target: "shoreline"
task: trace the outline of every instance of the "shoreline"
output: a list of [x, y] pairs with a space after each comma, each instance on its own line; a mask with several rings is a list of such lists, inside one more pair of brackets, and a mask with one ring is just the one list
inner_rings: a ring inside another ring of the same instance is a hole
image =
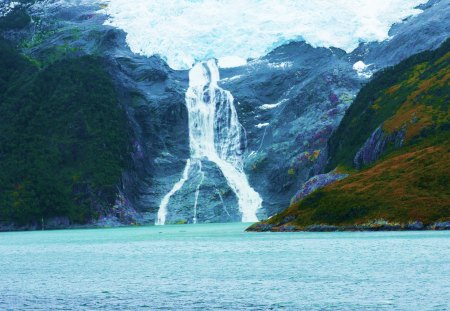
[[277, 226], [272, 224], [258, 223], [255, 224], [246, 229], [247, 232], [378, 232], [383, 231], [387, 232], [392, 231], [443, 231], [450, 230], [450, 221], [438, 222], [429, 225], [425, 225], [419, 221], [406, 224], [389, 223], [385, 222], [381, 223], [366, 224], [360, 225], [352, 225], [340, 226], [319, 224], [302, 227], [294, 225], [281, 225]]
[[15, 232], [25, 232], [46, 231], [72, 230], [106, 229], [111, 228], [136, 227], [139, 227], [143, 225], [137, 225], [125, 224], [119, 225], [105, 226], [94, 224], [87, 224], [85, 225], [72, 225], [65, 227], [51, 227], [42, 229], [36, 226], [29, 226], [17, 227], [9, 225], [0, 225], [0, 233]]
[[45, 231], [68, 230], [96, 229], [111, 228], [131, 227], [142, 226], [138, 224], [128, 223], [121, 223], [116, 221], [112, 222], [103, 222], [101, 221], [99, 222], [84, 224], [46, 224], [43, 229], [42, 226], [37, 224], [28, 225], [20, 226], [10, 223], [0, 223], [0, 233], [5, 232], [22, 232]]
[[[280, 233], [285, 232], [382, 232], [405, 231], [446, 231], [450, 230], [450, 221], [433, 223], [432, 225], [425, 225], [418, 221], [407, 224], [377, 223], [372, 224], [340, 226], [328, 225], [312, 225], [303, 227], [292, 225], [274, 225], [262, 223], [256, 223], [245, 229], [245, 232], [276, 232]], [[43, 229], [36, 225], [18, 227], [11, 224], [0, 224], [0, 233], [15, 232], [52, 231], [65, 230], [78, 230], [124, 228], [154, 226], [156, 225], [149, 224], [122, 224], [118, 223], [110, 224], [94, 223], [92, 224], [76, 224], [65, 226], [48, 227]], [[185, 224], [175, 224], [181, 227]], [[222, 223], [216, 223], [219, 225]]]

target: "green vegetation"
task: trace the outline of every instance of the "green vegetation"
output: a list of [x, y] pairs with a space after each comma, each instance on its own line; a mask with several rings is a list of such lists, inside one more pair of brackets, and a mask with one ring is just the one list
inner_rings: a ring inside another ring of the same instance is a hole
[[373, 80], [363, 87], [352, 105], [347, 112], [340, 125], [330, 139], [329, 144], [330, 159], [328, 169], [332, 170], [339, 165], [352, 166], [354, 156], [374, 130], [381, 125], [387, 134], [406, 128], [406, 143], [417, 143], [417, 141], [449, 128], [450, 124], [449, 117], [450, 87], [449, 83], [450, 73], [450, 38], [437, 50], [424, 52], [411, 57], [397, 65], [377, 73]]
[[[440, 221], [450, 221], [450, 113], [449, 109], [450, 97], [450, 40], [447, 40], [438, 50], [415, 55], [396, 66], [382, 71], [362, 89], [329, 143], [331, 160], [329, 168], [348, 172], [352, 175], [314, 192], [302, 200], [294, 203], [288, 209], [266, 221], [255, 225], [249, 229], [260, 230], [282, 230], [286, 225], [301, 231], [315, 225], [334, 226], [345, 228], [375, 226], [384, 222], [392, 224], [406, 225], [412, 222], [419, 221], [428, 226]], [[386, 135], [402, 130], [406, 132], [404, 145], [401, 149], [388, 148], [385, 155], [370, 167], [356, 172], [352, 167], [353, 157], [375, 129], [381, 125]]]
[[30, 23], [31, 19], [30, 17], [23, 8], [13, 10], [10, 14], [8, 14], [0, 19], [0, 31], [4, 30], [13, 29], [21, 29], [25, 27]]
[[40, 222], [42, 218], [65, 216], [75, 223], [84, 223], [96, 218], [100, 214], [108, 212], [114, 202], [117, 185], [120, 181], [122, 169], [126, 160], [128, 135], [125, 113], [119, 105], [111, 78], [105, 71], [103, 61], [99, 58], [89, 56], [59, 61], [44, 68], [40, 69], [22, 55], [7, 41], [0, 38], [0, 222], [12, 222], [22, 225]]
[[422, 221], [426, 226], [438, 221], [450, 221], [450, 192], [448, 188], [450, 180], [450, 135], [447, 135], [440, 146], [418, 146], [391, 156], [372, 167], [352, 175], [346, 179], [336, 182], [313, 193], [303, 200], [292, 205], [286, 210], [270, 219], [266, 223], [274, 225], [291, 225], [301, 229], [311, 225], [318, 224], [341, 226], [364, 225], [381, 219], [393, 223], [406, 224], [416, 221]]
[[31, 17], [27, 12], [28, 6], [36, 2], [36, 0], [22, 0], [20, 5], [15, 8], [5, 16], [0, 18], [0, 34], [4, 31], [12, 30], [16, 31], [25, 29], [33, 21], [33, 30], [24, 32], [20, 38], [19, 48], [30, 51], [34, 48], [39, 47], [39, 52], [31, 57], [31, 55], [23, 55], [30, 61], [39, 67], [44, 67], [57, 61], [69, 58], [74, 58], [80, 55], [81, 48], [72, 45], [80, 36], [81, 30], [76, 28], [70, 30], [70, 32], [64, 34], [64, 40], [61, 42], [52, 42], [49, 40], [65, 30], [57, 28], [55, 20], [46, 21], [44, 27], [41, 18], [37, 17]]

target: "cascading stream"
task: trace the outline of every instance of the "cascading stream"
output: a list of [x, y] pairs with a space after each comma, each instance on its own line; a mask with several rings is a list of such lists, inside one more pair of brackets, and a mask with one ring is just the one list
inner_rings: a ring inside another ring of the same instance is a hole
[[[258, 220], [256, 214], [262, 203], [260, 195], [250, 186], [243, 168], [242, 126], [239, 122], [232, 94], [217, 85], [220, 78], [219, 71], [216, 60], [211, 60], [197, 64], [189, 71], [189, 87], [186, 93], [186, 105], [188, 110], [189, 120], [190, 158], [187, 162], [181, 180], [176, 183], [172, 189], [162, 200], [158, 213], [156, 224], [161, 225], [165, 224], [170, 198], [183, 187], [184, 183], [189, 179], [189, 173], [193, 163], [198, 163], [201, 171], [201, 160], [206, 159], [216, 164], [223, 174], [229, 186], [236, 195], [243, 222], [254, 222]], [[198, 193], [201, 183], [197, 188], [195, 201], [197, 205]], [[194, 223], [196, 220], [196, 214], [197, 206], [195, 208]]]

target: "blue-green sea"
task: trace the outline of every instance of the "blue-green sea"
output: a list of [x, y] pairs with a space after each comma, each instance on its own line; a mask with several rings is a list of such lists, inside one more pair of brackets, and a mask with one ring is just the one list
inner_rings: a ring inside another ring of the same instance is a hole
[[384, 232], [336, 233], [245, 233], [246, 224], [209, 224], [203, 225], [158, 226], [104, 229], [0, 233], [0, 310], [399, 310], [450, 310], [450, 232]]

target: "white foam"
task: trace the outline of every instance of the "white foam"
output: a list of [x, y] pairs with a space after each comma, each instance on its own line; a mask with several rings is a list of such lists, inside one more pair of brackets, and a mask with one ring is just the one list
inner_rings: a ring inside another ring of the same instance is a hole
[[225, 1], [213, 0], [104, 0], [108, 5], [105, 10], [110, 17], [107, 23], [122, 29], [128, 33], [127, 41], [133, 51], [148, 56], [158, 54], [164, 58], [173, 69], [187, 69], [192, 67], [194, 63], [212, 58], [223, 59], [227, 57], [246, 59], [260, 57], [289, 41], [303, 39], [314, 46], [335, 47], [350, 51], [357, 47], [360, 41], [378, 41], [387, 39], [391, 25], [407, 17], [422, 12], [414, 7], [428, 0], [314, 0], [229, 0]]

